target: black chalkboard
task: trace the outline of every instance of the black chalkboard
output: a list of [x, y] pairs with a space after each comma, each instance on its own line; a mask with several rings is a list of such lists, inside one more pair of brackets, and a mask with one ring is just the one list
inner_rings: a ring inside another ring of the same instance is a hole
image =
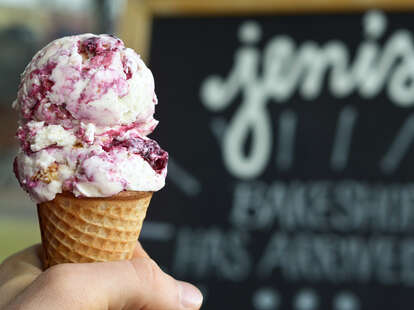
[[156, 116], [161, 121], [153, 137], [171, 154], [167, 187], [154, 196], [142, 235], [142, 243], [164, 269], [176, 277], [197, 283], [205, 293], [204, 309], [303, 310], [371, 310], [412, 309], [414, 302], [414, 45], [413, 37], [414, 14], [407, 12], [383, 12], [374, 10], [365, 12], [237, 17], [180, 17], [154, 16], [149, 57], [159, 99]]

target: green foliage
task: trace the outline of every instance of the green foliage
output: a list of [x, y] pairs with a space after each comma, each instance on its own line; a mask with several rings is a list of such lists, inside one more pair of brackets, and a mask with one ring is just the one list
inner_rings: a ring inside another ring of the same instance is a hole
[[24, 248], [34, 244], [40, 242], [40, 234], [38, 224], [36, 220], [30, 219], [0, 218], [0, 262], [2, 262], [5, 258], [18, 251]]

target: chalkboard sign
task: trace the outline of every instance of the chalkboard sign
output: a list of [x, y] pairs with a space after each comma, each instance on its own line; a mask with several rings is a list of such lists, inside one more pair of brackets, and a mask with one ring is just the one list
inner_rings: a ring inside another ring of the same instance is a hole
[[171, 274], [199, 285], [206, 296], [203, 309], [304, 310], [370, 310], [413, 309], [414, 302], [414, 10], [365, 10], [328, 11], [315, 9], [307, 12], [272, 11], [237, 14], [153, 14], [148, 59], [156, 80], [156, 88], [159, 100], [156, 116], [161, 122], [153, 136], [171, 154], [167, 187], [154, 196], [141, 239], [148, 252]]

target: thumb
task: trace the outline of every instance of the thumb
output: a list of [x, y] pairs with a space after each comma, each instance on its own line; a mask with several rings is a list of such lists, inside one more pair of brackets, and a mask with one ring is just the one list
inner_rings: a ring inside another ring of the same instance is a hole
[[[115, 270], [108, 272], [108, 268], [97, 263], [97, 269], [102, 269], [103, 274], [108, 280], [102, 289], [106, 291], [105, 295], [108, 296], [109, 309], [124, 309], [123, 306], [127, 309], [165, 310], [192, 309], [199, 309], [202, 302], [202, 296], [199, 290], [194, 286], [188, 283], [176, 280], [162, 271], [158, 265], [151, 259], [147, 257], [140, 257], [130, 261], [118, 262], [117, 281], [119, 280], [118, 284], [109, 283], [113, 276]], [[112, 290], [116, 284], [118, 290]]]
[[22, 295], [15, 301], [16, 309], [50, 309], [57, 305], [61, 309], [79, 309], [116, 310], [120, 309], [131, 310], [141, 309], [150, 310], [181, 310], [199, 309], [202, 302], [202, 295], [196, 287], [188, 283], [176, 280], [162, 271], [154, 261], [147, 257], [141, 257], [126, 261], [99, 263], [77, 264], [64, 264], [55, 266], [42, 273]]

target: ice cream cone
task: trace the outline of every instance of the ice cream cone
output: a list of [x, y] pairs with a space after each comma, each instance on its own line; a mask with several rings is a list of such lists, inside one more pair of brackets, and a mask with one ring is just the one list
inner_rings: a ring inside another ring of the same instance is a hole
[[58, 194], [54, 200], [38, 204], [38, 215], [42, 240], [42, 259], [44, 270], [54, 265], [64, 263], [77, 263], [111, 261], [130, 259], [136, 246], [136, 241], [140, 233], [142, 226], [153, 192], [125, 191], [110, 197], [78, 198], [69, 193]]

